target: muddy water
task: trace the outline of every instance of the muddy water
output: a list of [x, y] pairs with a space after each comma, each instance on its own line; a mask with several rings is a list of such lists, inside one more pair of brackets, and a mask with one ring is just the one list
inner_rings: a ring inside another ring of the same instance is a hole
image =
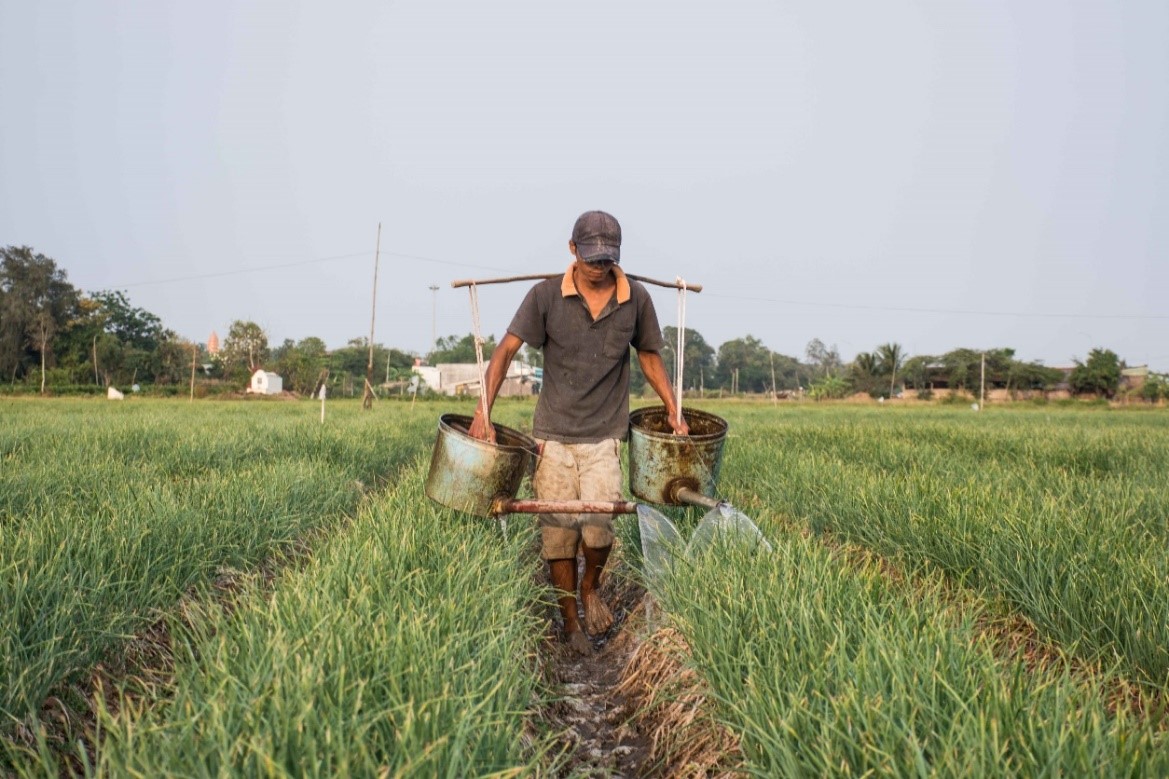
[[618, 690], [623, 671], [639, 643], [638, 606], [644, 593], [640, 587], [622, 579], [617, 561], [614, 571], [607, 571], [602, 582], [602, 594], [614, 615], [614, 626], [603, 636], [593, 639], [594, 653], [587, 657], [578, 656], [560, 638], [559, 618], [550, 614], [549, 636], [544, 646], [548, 681], [557, 700], [537, 715], [545, 727], [563, 733], [556, 747], [566, 755], [566, 764], [559, 775], [566, 776], [642, 777], [655, 775], [650, 759], [650, 742], [633, 718], [635, 708]]

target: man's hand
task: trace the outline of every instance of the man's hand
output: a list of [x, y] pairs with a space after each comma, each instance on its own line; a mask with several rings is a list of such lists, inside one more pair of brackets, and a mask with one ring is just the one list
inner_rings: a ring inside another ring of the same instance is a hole
[[683, 416], [678, 411], [669, 416], [669, 421], [675, 435], [684, 436], [689, 435], [689, 427]]
[[471, 425], [469, 429], [469, 435], [474, 438], [487, 441], [492, 443], [496, 443], [496, 432], [488, 417], [483, 411], [482, 404], [476, 407]]

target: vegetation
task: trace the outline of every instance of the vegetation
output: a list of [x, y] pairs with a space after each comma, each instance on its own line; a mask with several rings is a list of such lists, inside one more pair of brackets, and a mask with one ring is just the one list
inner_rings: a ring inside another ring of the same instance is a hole
[[1069, 377], [1069, 384], [1077, 393], [1090, 393], [1110, 398], [1115, 395], [1119, 387], [1121, 372], [1124, 365], [1114, 352], [1104, 349], [1093, 349], [1085, 362], [1076, 361], [1076, 366]]
[[779, 415], [758, 408], [740, 411], [731, 423], [753, 432], [742, 469], [727, 474], [753, 504], [780, 510], [818, 532], [831, 532], [907, 565], [939, 569], [990, 598], [1001, 600], [1028, 620], [1044, 638], [1089, 662], [1120, 666], [1141, 683], [1169, 692], [1169, 628], [1162, 616], [1169, 611], [1169, 555], [1164, 544], [1169, 505], [1162, 478], [1169, 465], [1169, 419], [1159, 415], [1094, 415], [1065, 412], [1054, 422], [1047, 411], [1012, 410], [980, 415], [938, 409], [925, 416], [907, 410], [822, 410], [808, 406]]
[[50, 690], [72, 679], [155, 620], [157, 611], [171, 606], [187, 589], [205, 587], [222, 571], [250, 567], [315, 528], [334, 525], [357, 509], [362, 485], [393, 475], [397, 467], [425, 449], [433, 418], [418, 416], [390, 422], [374, 437], [349, 412], [336, 412], [325, 427], [295, 405], [178, 406], [162, 401], [95, 408], [91, 401], [59, 401], [49, 405], [10, 400], [0, 403], [0, 526], [6, 530], [0, 552], [0, 600], [7, 604], [0, 619], [0, 719], [7, 725], [33, 717]]
[[995, 619], [994, 612], [975, 599], [959, 605], [936, 576], [911, 583], [893, 578], [874, 560], [844, 558], [811, 537], [782, 530], [769, 508], [757, 515], [776, 542], [770, 554], [732, 543], [720, 544], [690, 563], [676, 567], [664, 584], [663, 603], [691, 648], [693, 664], [711, 687], [719, 720], [740, 738], [748, 773], [761, 776], [962, 776], [1163, 776], [1169, 762], [1156, 727], [1123, 703], [1114, 710], [1104, 690], [1108, 677], [1074, 676], [1065, 668], [1036, 666], [1023, 657], [1001, 657], [995, 638], [982, 627]]
[[[273, 348], [265, 331], [253, 320], [233, 320], [218, 354], [208, 354], [204, 347], [167, 330], [157, 315], [133, 306], [124, 291], [85, 292], [75, 289], [55, 261], [26, 247], [0, 248], [0, 390], [15, 394], [32, 385], [42, 394], [76, 392], [75, 387], [172, 386], [189, 382], [193, 361], [203, 382], [223, 382], [238, 391], [245, 388], [249, 375], [260, 367], [281, 374], [285, 389], [303, 396], [312, 393], [325, 381], [334, 394], [353, 396], [363, 387], [369, 359], [369, 341], [362, 336], [332, 350], [319, 338], [287, 339]], [[896, 397], [902, 384], [917, 391], [919, 397], [930, 397], [936, 387], [972, 393], [982, 385], [984, 357], [986, 387], [1015, 391], [1050, 390], [1066, 382], [1074, 392], [1110, 398], [1119, 394], [1122, 362], [1114, 352], [1097, 348], [1070, 372], [1015, 360], [1013, 348], [955, 349], [941, 356], [908, 355], [900, 344], [888, 341], [846, 363], [837, 349], [814, 337], [807, 345], [803, 359], [775, 352], [751, 334], [713, 347], [694, 329], [686, 330], [683, 386], [688, 390], [708, 390], [738, 394], [811, 391], [818, 398], [835, 398], [863, 392], [875, 397]], [[401, 387], [409, 380], [416, 354], [374, 343], [374, 383]], [[440, 337], [426, 357], [430, 364], [475, 362], [474, 336], [468, 334]], [[677, 359], [676, 328], [667, 326], [662, 355], [671, 374]], [[630, 372], [633, 392], [645, 392], [645, 380], [635, 359]], [[530, 365], [541, 366], [540, 351], [526, 348], [524, 354]], [[496, 344], [493, 335], [483, 345], [484, 359], [489, 358]], [[1124, 397], [1157, 400], [1149, 393], [1129, 393]]]
[[[542, 620], [531, 522], [514, 520], [507, 536], [493, 523], [457, 516], [426, 501], [421, 488], [437, 413], [448, 406], [395, 404], [361, 417], [356, 402], [336, 404], [325, 426], [298, 404], [51, 401], [7, 400], [1, 402], [0, 491], [4, 613], [1, 766], [15, 775], [56, 775], [74, 770], [93, 775], [519, 775], [549, 772], [545, 732], [533, 711], [549, 694], [537, 682]], [[1164, 701], [1169, 693], [1169, 560], [1163, 475], [1169, 463], [1169, 420], [1162, 412], [1020, 408], [976, 414], [958, 409], [791, 406], [706, 403], [731, 423], [719, 492], [758, 521], [773, 545], [771, 554], [726, 543], [675, 567], [659, 593], [668, 620], [683, 634], [721, 722], [741, 740], [748, 771], [761, 775], [1165, 775]], [[89, 752], [72, 745], [74, 718], [50, 729], [44, 706], [75, 706], [96, 663], [115, 665], [127, 639], [160, 622], [174, 654], [164, 674], [114, 679], [95, 713], [102, 740]], [[530, 421], [531, 403], [498, 404], [498, 421], [523, 429]], [[265, 577], [257, 567], [295, 545], [309, 552]], [[629, 548], [636, 548], [636, 522], [618, 521]], [[227, 604], [212, 586], [232, 581]]]
[[525, 746], [525, 720], [536, 695], [536, 667], [530, 661], [542, 631], [534, 606], [540, 593], [529, 571], [536, 564], [530, 526], [504, 540], [493, 523], [457, 516], [428, 503], [422, 494], [423, 462], [418, 459], [388, 495], [366, 502], [354, 524], [322, 546], [305, 568], [289, 572], [274, 584], [271, 596], [250, 586], [229, 614], [212, 606], [172, 629], [182, 637], [173, 687], [161, 691], [142, 717], [135, 708], [100, 715], [106, 736], [95, 767], [105, 775], [470, 776], [498, 772], [531, 773], [538, 745]]

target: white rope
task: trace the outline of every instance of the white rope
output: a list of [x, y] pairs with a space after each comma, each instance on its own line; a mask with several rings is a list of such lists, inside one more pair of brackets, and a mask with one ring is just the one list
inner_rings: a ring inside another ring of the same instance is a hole
[[686, 282], [680, 277], [675, 277], [678, 285], [678, 310], [677, 342], [675, 354], [675, 395], [679, 418], [681, 418], [682, 410], [683, 379], [684, 375], [685, 318], [686, 310]]
[[473, 326], [474, 343], [480, 387], [480, 405], [482, 409], [484, 422], [488, 419], [487, 393], [482, 348], [484, 341], [481, 335], [480, 318], [476, 283], [469, 284], [469, 289]]

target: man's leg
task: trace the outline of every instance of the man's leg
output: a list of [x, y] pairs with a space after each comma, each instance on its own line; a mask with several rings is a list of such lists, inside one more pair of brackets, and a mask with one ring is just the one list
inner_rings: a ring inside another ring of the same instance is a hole
[[[581, 629], [577, 613], [577, 566], [576, 557], [580, 536], [575, 515], [557, 514], [541, 514], [539, 520], [542, 538], [542, 553], [549, 566], [549, 574], [563, 620], [565, 637], [574, 650], [583, 654], [591, 653], [591, 646]], [[570, 453], [558, 442], [543, 442], [543, 453], [538, 463], [533, 483], [537, 498], [549, 500], [571, 500], [579, 498], [579, 484], [576, 477], [575, 463]]]
[[563, 621], [565, 637], [572, 648], [579, 653], [584, 654], [591, 652], [591, 646], [581, 627], [577, 613], [576, 585], [577, 573], [577, 562], [575, 557], [568, 559], [560, 559], [548, 560], [551, 583], [557, 591], [557, 599]]
[[[612, 614], [600, 595], [601, 577], [614, 541], [612, 515], [591, 515], [583, 521], [581, 545], [585, 563], [584, 573], [580, 583], [581, 604], [584, 610], [584, 627], [589, 634], [596, 636], [607, 632], [613, 624]], [[581, 498], [587, 500], [622, 500], [622, 474], [620, 464], [620, 442], [614, 439], [587, 446], [587, 455], [578, 459]]]
[[595, 636], [605, 633], [613, 624], [612, 614], [602, 598], [599, 591], [602, 571], [613, 545], [600, 548], [592, 548], [582, 543], [585, 566], [580, 586], [581, 603], [584, 610], [585, 627], [588, 633]]

